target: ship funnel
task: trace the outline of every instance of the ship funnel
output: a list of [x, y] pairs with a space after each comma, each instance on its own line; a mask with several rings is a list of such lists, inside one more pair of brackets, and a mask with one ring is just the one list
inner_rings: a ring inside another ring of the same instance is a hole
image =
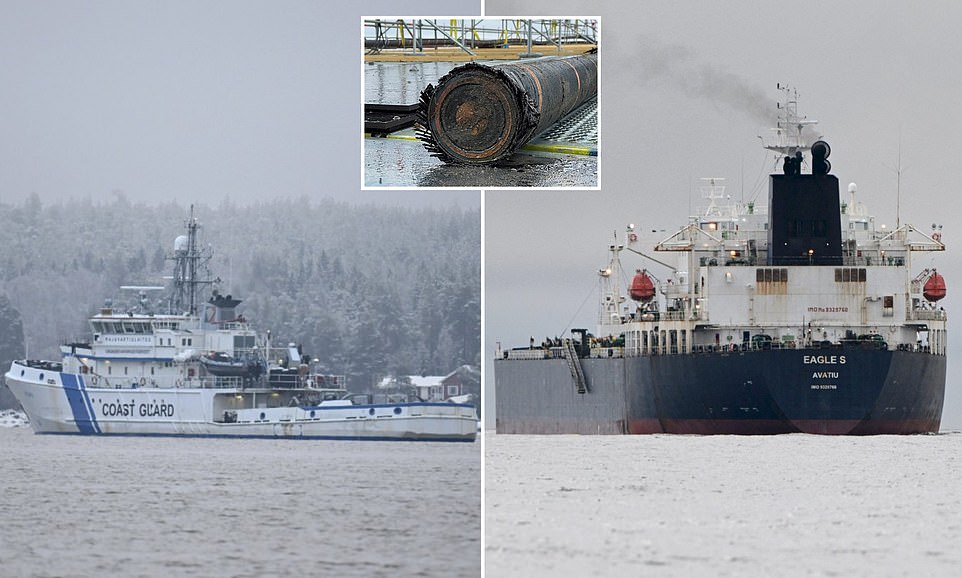
[[839, 186], [837, 177], [828, 173], [830, 166], [827, 159], [830, 153], [830, 146], [822, 140], [812, 144], [813, 165], [811, 174], [797, 173], [798, 165], [786, 158], [785, 175], [770, 174], [769, 201], [768, 266], [795, 265], [826, 265], [837, 266], [842, 264], [841, 222], [839, 208]]
[[827, 142], [820, 140], [813, 144], [811, 148], [812, 160], [812, 173], [816, 175], [823, 175], [828, 174], [831, 168], [831, 164], [827, 159], [830, 155], [831, 149]]

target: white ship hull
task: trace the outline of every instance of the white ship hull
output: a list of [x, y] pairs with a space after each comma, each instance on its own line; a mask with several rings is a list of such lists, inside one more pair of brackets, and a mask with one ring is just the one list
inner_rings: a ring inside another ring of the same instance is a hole
[[36, 433], [95, 435], [141, 435], [385, 440], [474, 441], [478, 422], [473, 405], [419, 402], [394, 404], [271, 406], [278, 393], [268, 388], [110, 388], [98, 387], [84, 375], [46, 370], [14, 362], [6, 376], [6, 382], [23, 407]]

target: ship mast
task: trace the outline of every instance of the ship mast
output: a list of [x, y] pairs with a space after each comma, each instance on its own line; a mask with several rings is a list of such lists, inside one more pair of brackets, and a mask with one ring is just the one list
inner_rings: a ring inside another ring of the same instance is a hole
[[[190, 208], [190, 215], [186, 224], [187, 230], [187, 235], [181, 235], [175, 241], [174, 255], [167, 258], [174, 261], [174, 286], [170, 301], [169, 311], [173, 314], [181, 314], [198, 315], [198, 297], [200, 285], [208, 285], [213, 283], [207, 266], [211, 258], [210, 250], [203, 250], [198, 248], [197, 239], [197, 233], [200, 226], [193, 214], [193, 204]], [[203, 277], [199, 277], [199, 272], [202, 268], [204, 272]]]
[[[623, 276], [621, 268], [620, 255], [625, 246], [619, 240], [615, 231], [614, 241], [609, 247], [610, 258], [606, 267], [599, 270], [598, 274], [601, 282], [601, 307], [599, 313], [599, 323], [603, 325], [617, 325], [621, 323], [620, 316], [620, 308], [625, 299], [621, 292], [621, 285]], [[633, 225], [629, 227], [629, 231], [633, 231]]]
[[764, 148], [775, 152], [784, 157], [794, 157], [796, 153], [810, 150], [810, 144], [820, 138], [814, 134], [812, 139], [803, 137], [803, 133], [807, 127], [817, 124], [818, 120], [810, 120], [798, 114], [797, 109], [798, 94], [797, 90], [777, 83], [777, 88], [784, 93], [783, 102], [776, 104], [779, 111], [776, 127], [771, 129], [773, 133], [772, 139], [763, 144]]

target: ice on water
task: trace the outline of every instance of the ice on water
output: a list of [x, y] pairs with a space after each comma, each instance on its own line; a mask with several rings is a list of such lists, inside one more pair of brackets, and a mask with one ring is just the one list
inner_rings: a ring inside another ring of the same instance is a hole
[[29, 427], [29, 420], [23, 412], [11, 409], [0, 410], [0, 427]]

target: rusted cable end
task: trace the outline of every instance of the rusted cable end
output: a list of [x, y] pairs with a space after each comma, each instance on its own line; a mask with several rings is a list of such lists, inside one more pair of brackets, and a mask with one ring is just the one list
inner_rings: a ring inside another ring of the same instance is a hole
[[450, 163], [473, 164], [491, 164], [510, 155], [529, 138], [538, 121], [539, 114], [522, 88], [500, 70], [484, 65], [470, 63], [455, 69], [440, 79], [436, 88], [429, 85], [421, 94], [420, 103], [418, 136], [432, 155]]
[[447, 156], [439, 146], [433, 134], [428, 128], [427, 112], [429, 104], [435, 92], [435, 87], [429, 83], [421, 94], [419, 100], [419, 107], [416, 114], [415, 129], [416, 136], [420, 140], [431, 155], [447, 162]]

